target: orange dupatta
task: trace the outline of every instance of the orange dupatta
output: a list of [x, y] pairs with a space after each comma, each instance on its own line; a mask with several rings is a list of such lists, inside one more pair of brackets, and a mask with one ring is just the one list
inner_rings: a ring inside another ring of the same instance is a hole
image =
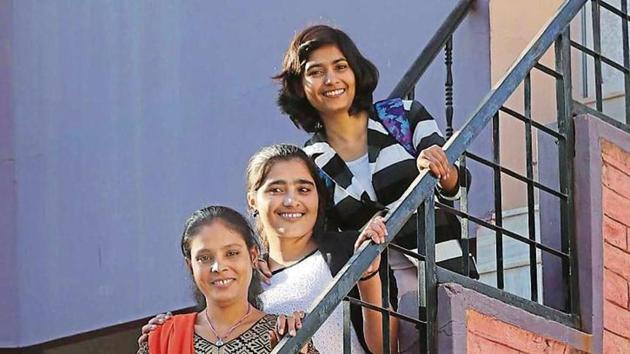
[[194, 354], [193, 342], [194, 328], [197, 313], [188, 313], [190, 314], [177, 315], [160, 326], [149, 334], [149, 354]]

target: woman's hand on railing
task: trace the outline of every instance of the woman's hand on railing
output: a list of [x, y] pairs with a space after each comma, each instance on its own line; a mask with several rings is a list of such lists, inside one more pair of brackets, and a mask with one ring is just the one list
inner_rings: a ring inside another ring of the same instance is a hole
[[[354, 246], [355, 252], [365, 241], [370, 240], [377, 244], [381, 244], [385, 242], [387, 234], [386, 225], [382, 216], [376, 216], [369, 222], [360, 234], [357, 239]], [[362, 275], [361, 280], [366, 280], [372, 277], [378, 272], [380, 263], [380, 255], [378, 255]]]
[[168, 320], [172, 318], [172, 314], [168, 311], [167, 313], [159, 314], [149, 320], [147, 324], [143, 326], [141, 330], [141, 334], [137, 341], [139, 346], [148, 341], [149, 333], [165, 323]]
[[433, 145], [421, 151], [417, 159], [417, 166], [420, 171], [423, 171], [429, 169], [430, 173], [438, 179], [438, 183], [447, 194], [450, 195], [457, 193], [458, 187], [458, 169], [454, 165], [449, 163], [448, 159], [442, 147], [437, 145]]
[[[269, 331], [271, 348], [275, 347], [284, 335], [295, 336], [297, 332], [302, 326], [301, 320], [304, 318], [305, 314], [303, 311], [296, 311], [291, 315], [286, 315], [282, 314], [278, 316], [275, 330]], [[314, 347], [311, 340], [300, 350], [300, 353], [309, 354], [315, 354], [319, 352]]]

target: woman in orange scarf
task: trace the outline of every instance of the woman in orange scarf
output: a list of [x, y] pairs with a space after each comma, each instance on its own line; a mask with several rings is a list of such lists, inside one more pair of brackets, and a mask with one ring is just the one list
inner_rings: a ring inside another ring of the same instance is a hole
[[[254, 266], [258, 256], [258, 250], [255, 234], [244, 217], [230, 208], [218, 206], [211, 206], [196, 211], [186, 222], [181, 242], [181, 248], [186, 262], [191, 272], [198, 291], [198, 299], [205, 307], [202, 311], [176, 316], [170, 321], [151, 332], [148, 342], [141, 346], [138, 353], [161, 354], [232, 353], [270, 353], [279, 336], [276, 330], [276, 323], [285, 323], [284, 318], [278, 321], [276, 316], [261, 312], [257, 299], [260, 292], [260, 282]], [[318, 353], [310, 343], [303, 349], [303, 353]], [[291, 322], [291, 327], [300, 326], [297, 313]]]

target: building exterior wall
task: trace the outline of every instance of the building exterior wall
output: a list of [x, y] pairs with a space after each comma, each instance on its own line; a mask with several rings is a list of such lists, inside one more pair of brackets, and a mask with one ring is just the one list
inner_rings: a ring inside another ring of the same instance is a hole
[[570, 345], [553, 339], [547, 338], [545, 334], [540, 334], [526, 330], [497, 319], [496, 317], [488, 315], [472, 310], [468, 310], [466, 315], [467, 319], [467, 353], [476, 354], [488, 353], [492, 352], [499, 353], [533, 353], [554, 353], [563, 354], [567, 352], [580, 352]]
[[601, 144], [603, 165], [602, 169], [603, 211], [604, 263], [603, 277], [604, 287], [604, 329], [603, 344], [605, 353], [625, 353], [630, 352], [630, 301], [629, 297], [630, 283], [630, 232], [630, 169], [630, 151], [625, 151], [617, 145], [606, 140], [602, 140]]
[[[517, 1], [505, 0], [490, 0], [490, 6], [491, 80], [494, 85], [505, 75], [510, 67], [531, 42], [544, 27], [564, 1], [560, 0], [521, 0]], [[523, 123], [502, 113], [501, 118], [501, 164], [525, 176], [526, 161], [525, 154], [525, 129]], [[532, 74], [532, 116], [534, 120], [544, 124], [556, 121], [555, 86], [555, 81], [533, 69]], [[502, 180], [503, 188], [503, 211], [527, 206], [526, 193], [526, 184], [505, 175]], [[521, 85], [504, 105], [518, 112], [524, 113], [524, 98], [523, 85]], [[553, 48], [542, 57], [541, 62], [549, 67], [554, 68]], [[535, 168], [539, 156], [535, 153], [533, 157]], [[534, 135], [534, 151], [536, 151], [536, 135]]]
[[628, 213], [624, 206], [628, 204], [630, 153], [630, 131], [621, 130], [595, 117], [584, 115], [575, 118], [576, 138], [576, 159], [590, 168], [575, 168], [576, 238], [580, 298], [581, 326], [586, 331], [593, 334], [593, 347], [595, 353], [624, 353], [630, 351], [630, 342], [628, 334], [630, 323], [627, 298], [630, 260], [627, 250], [627, 233]]
[[473, 353], [498, 352], [554, 353], [575, 352], [600, 353], [630, 353], [630, 212], [630, 129], [622, 130], [599, 118], [587, 115], [581, 115], [575, 118], [576, 161], [582, 162], [575, 169], [575, 186], [576, 224], [573, 256], [577, 258], [577, 271], [579, 290], [579, 317], [581, 321], [575, 328], [535, 315], [520, 308], [486, 296], [457, 284], [441, 284], [438, 289], [438, 343], [440, 352], [453, 353], [469, 352]]
[[577, 352], [592, 352], [591, 341], [591, 335], [568, 326], [531, 313], [517, 307], [489, 297], [478, 292], [464, 287], [458, 284], [447, 283], [438, 286], [438, 353], [563, 353], [567, 350], [573, 350]]
[[[545, 26], [564, 1], [560, 0], [513, 1], [503, 0], [493, 0], [489, 2], [490, 12], [491, 74], [493, 86], [499, 82], [517, 59]], [[505, 290], [525, 298], [531, 298], [529, 262], [529, 247], [508, 237], [503, 237], [503, 250]], [[529, 235], [527, 200], [527, 185], [505, 174], [501, 174], [503, 228], [525, 236]], [[501, 165], [526, 177], [526, 165], [525, 124], [505, 113], [500, 113], [500, 143]], [[531, 70], [531, 118], [557, 131], [556, 81], [552, 78], [536, 70]], [[532, 131], [533, 159], [533, 179], [559, 191], [558, 164], [559, 155], [555, 140], [548, 135], [539, 133], [535, 127]], [[482, 282], [496, 286], [496, 236], [493, 230], [479, 227], [477, 231], [478, 262]], [[541, 241], [541, 232], [546, 233], [543, 237], [554, 238], [560, 231], [550, 210], [559, 210], [557, 198], [549, 198], [535, 189], [534, 193], [535, 223], [535, 239]], [[524, 89], [522, 83], [503, 106], [524, 114]], [[543, 283], [541, 255], [538, 251], [537, 261], [539, 272], [538, 298], [542, 300], [548, 287]], [[539, 61], [547, 66], [555, 68], [553, 47]], [[494, 203], [483, 214], [489, 222], [495, 222]], [[542, 199], [552, 204], [539, 205]], [[492, 181], [494, 176], [490, 173], [487, 180]], [[488, 159], [492, 160], [492, 155], [487, 155]], [[541, 166], [544, 161], [547, 165]]]
[[[18, 277], [17, 246], [16, 193], [14, 133], [14, 121], [12, 115], [11, 73], [10, 40], [12, 33], [12, 3], [6, 2], [0, 2], [0, 241], [1, 245], [0, 250], [0, 323], [15, 324], [19, 319], [16, 309], [19, 305], [19, 296], [17, 283]], [[2, 328], [0, 335], [0, 348], [4, 341], [10, 338], [17, 338], [19, 332], [17, 326], [11, 325]]]
[[[382, 76], [374, 98], [385, 98], [457, 1], [401, 1], [394, 6], [362, 1], [313, 3], [290, 1], [243, 3], [238, 2], [104, 1], [77, 2], [68, 0], [49, 2], [22, 0], [0, 2], [0, 134], [0, 223], [2, 238], [0, 277], [0, 348], [28, 346], [137, 320], [161, 312], [191, 306], [190, 283], [177, 245], [184, 219], [195, 209], [209, 203], [226, 204], [245, 211], [244, 172], [248, 157], [261, 146], [277, 142], [302, 143], [307, 136], [296, 130], [274, 105], [278, 86], [269, 78], [277, 73], [290, 37], [303, 26], [319, 22], [337, 25], [349, 33], [365, 55], [379, 67]], [[487, 1], [479, 1], [455, 37], [455, 53], [463, 59], [455, 63], [457, 122], [463, 121], [489, 89], [489, 67]], [[416, 95], [443, 124], [443, 65], [440, 60], [426, 74]]]

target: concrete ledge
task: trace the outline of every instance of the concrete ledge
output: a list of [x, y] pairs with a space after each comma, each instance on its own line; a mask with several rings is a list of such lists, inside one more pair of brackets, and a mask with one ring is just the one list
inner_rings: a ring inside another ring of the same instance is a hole
[[[479, 317], [487, 317], [505, 324], [504, 328], [512, 328], [512, 334], [518, 332], [529, 333], [530, 341], [532, 346], [544, 346], [550, 348], [566, 348], [586, 352], [592, 352], [591, 336], [567, 326], [530, 313], [514, 306], [502, 302], [466, 288], [458, 284], [448, 283], [439, 285], [438, 292], [438, 348], [440, 353], [462, 353], [473, 352], [472, 348], [468, 348], [469, 338], [469, 321], [472, 315]], [[507, 342], [516, 338], [501, 334]], [[501, 347], [500, 343], [496, 343], [497, 347]], [[473, 311], [478, 314], [470, 313]]]

